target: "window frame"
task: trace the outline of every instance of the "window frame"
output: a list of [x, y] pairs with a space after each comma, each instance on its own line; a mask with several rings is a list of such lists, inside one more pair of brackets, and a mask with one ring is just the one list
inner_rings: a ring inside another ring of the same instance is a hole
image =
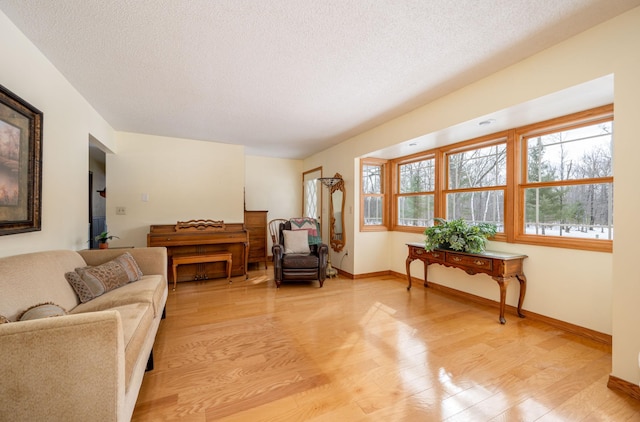
[[[391, 230], [396, 231], [416, 233], [422, 233], [427, 226], [407, 226], [398, 224], [398, 199], [402, 197], [417, 196], [433, 194], [434, 200], [434, 218], [438, 216], [438, 209], [437, 202], [439, 187], [439, 179], [438, 174], [441, 168], [440, 161], [436, 150], [430, 150], [392, 160], [390, 160], [389, 165], [391, 175], [392, 197], [390, 206]], [[407, 193], [400, 193], [400, 166], [420, 161], [428, 160], [429, 159], [434, 159], [434, 177], [435, 179], [433, 191], [426, 191]]]
[[573, 179], [542, 182], [527, 182], [527, 166], [528, 158], [526, 144], [527, 139], [534, 137], [611, 121], [614, 124], [613, 104], [603, 106], [516, 129], [514, 139], [515, 153], [519, 162], [518, 169], [518, 180], [513, 186], [515, 196], [517, 199], [514, 205], [514, 214], [519, 217], [512, 223], [513, 243], [518, 243], [586, 250], [605, 252], [613, 252], [613, 240], [605, 239], [588, 239], [572, 237], [541, 235], [529, 234], [525, 233], [526, 189], [565, 186], [571, 186], [608, 183], [614, 186], [614, 176], [609, 176], [594, 178]]
[[[363, 232], [389, 231], [389, 197], [387, 193], [389, 184], [389, 171], [388, 160], [368, 157], [360, 159], [360, 231]], [[378, 194], [368, 194], [364, 192], [363, 173], [364, 166], [376, 166], [381, 168], [381, 192]], [[382, 198], [382, 223], [378, 225], [365, 224], [365, 200], [370, 197], [378, 197]]]

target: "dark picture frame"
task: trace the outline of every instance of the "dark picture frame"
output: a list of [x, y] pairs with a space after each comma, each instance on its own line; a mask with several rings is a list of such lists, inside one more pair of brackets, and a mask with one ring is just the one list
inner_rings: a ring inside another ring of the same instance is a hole
[[0, 84], [0, 236], [41, 230], [42, 157], [42, 135], [43, 113]]

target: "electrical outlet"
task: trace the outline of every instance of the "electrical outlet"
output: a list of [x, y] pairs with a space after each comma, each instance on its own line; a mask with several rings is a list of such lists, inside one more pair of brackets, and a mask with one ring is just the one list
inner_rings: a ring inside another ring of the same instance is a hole
[[122, 206], [118, 206], [117, 208], [116, 206], [116, 215], [126, 215], [126, 208]]

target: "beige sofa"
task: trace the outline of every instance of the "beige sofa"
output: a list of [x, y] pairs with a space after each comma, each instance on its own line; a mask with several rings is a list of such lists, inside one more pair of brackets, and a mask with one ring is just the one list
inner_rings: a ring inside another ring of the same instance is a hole
[[[163, 313], [167, 297], [167, 254], [165, 248], [134, 248], [78, 251], [62, 250], [39, 252], [0, 258], [0, 314], [11, 322], [0, 324], [0, 421], [129, 421], [131, 417]], [[143, 274], [139, 280], [124, 285], [83, 303], [65, 277], [65, 273], [87, 266], [95, 267], [119, 256], [128, 251]], [[65, 315], [15, 322], [26, 308], [51, 301], [69, 312]]]

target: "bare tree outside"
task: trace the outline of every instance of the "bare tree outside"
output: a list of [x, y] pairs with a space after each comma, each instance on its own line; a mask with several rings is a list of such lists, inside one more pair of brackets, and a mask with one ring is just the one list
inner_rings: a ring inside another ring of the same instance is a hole
[[506, 164], [506, 143], [493, 145], [453, 154], [447, 155], [448, 172], [449, 177], [447, 199], [447, 219], [457, 219], [461, 218], [470, 223], [478, 223], [482, 222], [495, 224], [500, 232], [504, 231], [504, 201], [507, 169]]
[[397, 199], [397, 224], [404, 226], [426, 227], [433, 224], [434, 212], [435, 168], [435, 160], [431, 158], [399, 165], [399, 193]]
[[599, 179], [613, 176], [612, 156], [613, 148], [613, 122], [608, 122], [561, 131], [526, 139], [527, 147], [527, 183], [540, 183], [546, 186], [525, 188], [525, 232], [532, 234], [613, 240], [613, 183], [597, 183]]
[[364, 208], [364, 225], [383, 225], [383, 195], [383, 165], [365, 164], [362, 167], [362, 192], [364, 196], [363, 206]]

